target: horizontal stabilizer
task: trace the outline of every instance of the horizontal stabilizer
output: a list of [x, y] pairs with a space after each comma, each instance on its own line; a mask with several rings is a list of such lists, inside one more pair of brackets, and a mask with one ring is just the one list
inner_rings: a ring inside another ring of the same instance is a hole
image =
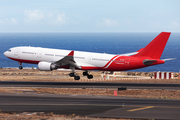
[[163, 59], [161, 60], [167, 61], [171, 60], [175, 60], [177, 58], [169, 58], [167, 59]]

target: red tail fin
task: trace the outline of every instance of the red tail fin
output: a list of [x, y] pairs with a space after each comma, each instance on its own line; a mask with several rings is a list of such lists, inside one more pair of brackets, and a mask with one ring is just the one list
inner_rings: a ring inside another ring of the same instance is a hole
[[143, 49], [138, 53], [135, 55], [133, 56], [138, 57], [143, 57], [141, 56], [147, 57], [151, 57], [153, 59], [160, 59], [161, 56], [167, 42], [171, 33], [169, 32], [162, 32], [152, 41]]

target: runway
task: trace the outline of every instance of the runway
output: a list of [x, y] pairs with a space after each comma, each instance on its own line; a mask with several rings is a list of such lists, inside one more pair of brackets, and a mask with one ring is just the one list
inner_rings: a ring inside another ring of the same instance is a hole
[[[0, 96], [0, 110], [4, 112], [10, 111], [15, 112], [21, 113], [22, 112], [52, 112], [56, 114], [62, 114], [67, 115], [74, 114], [82, 116], [98, 117], [121, 118], [127, 118], [160, 119], [180, 119], [179, 110], [180, 112], [180, 100], [157, 99], [147, 99], [135, 98], [117, 97], [111, 96], [113, 97], [105, 96], [98, 96], [76, 95], [66, 95], [44, 94], [13, 94], [1, 93]], [[124, 102], [124, 107], [122, 106], [123, 104]]]
[[180, 84], [159, 84], [151, 83], [153, 84], [147, 83], [119, 83], [111, 82], [113, 83], [108, 82], [104, 83], [106, 82], [29, 82], [7, 81], [0, 81], [0, 87], [9, 87], [13, 86], [14, 87], [42, 87], [65, 88], [112, 88], [117, 89], [119, 87], [126, 87], [128, 89], [169, 89], [180, 90]]
[[[179, 110], [180, 112], [180, 100], [164, 99], [153, 99], [137, 98], [133, 98], [114, 96], [101, 96], [79, 95], [68, 95], [46, 94], [38, 94], [35, 92], [30, 93], [0, 93], [0, 110], [4, 112], [15, 112], [19, 113], [26, 112], [40, 112], [60, 114], [66, 115], [75, 114], [81, 116], [97, 117], [120, 118], [127, 118], [148, 119], [180, 119]], [[116, 89], [119, 87], [125, 87], [128, 89], [169, 89], [180, 90], [180, 84], [163, 84], [129, 83], [108, 83], [94, 82], [32, 82], [4, 81], [0, 81], [0, 87], [38, 87], [61, 88], [111, 88]]]

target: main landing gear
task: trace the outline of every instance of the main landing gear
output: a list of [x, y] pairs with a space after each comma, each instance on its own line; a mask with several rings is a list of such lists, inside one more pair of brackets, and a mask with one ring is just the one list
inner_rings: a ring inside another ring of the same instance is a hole
[[70, 77], [74, 77], [75, 80], [79, 80], [80, 78], [80, 76], [77, 76], [75, 73], [75, 72], [69, 74]]
[[86, 72], [83, 72], [83, 76], [87, 76], [88, 79], [92, 79], [93, 77], [93, 75], [89, 75], [88, 71], [84, 71]]
[[[73, 72], [69, 74], [70, 77], [74, 77], [75, 80], [80, 80], [80, 76], [79, 76], [75, 74], [77, 73]], [[86, 72], [83, 72], [83, 76], [87, 76], [88, 79], [92, 79], [93, 77], [93, 75], [89, 75], [88, 71], [84, 71]]]
[[22, 64], [22, 62], [19, 62], [19, 66], [20, 64], [19, 68], [20, 70], [23, 69]]

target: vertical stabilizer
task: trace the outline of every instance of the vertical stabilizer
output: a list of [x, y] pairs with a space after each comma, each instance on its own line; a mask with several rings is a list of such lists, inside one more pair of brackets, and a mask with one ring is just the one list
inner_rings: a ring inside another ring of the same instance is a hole
[[171, 33], [169, 32], [161, 32], [155, 39], [148, 44], [145, 48], [135, 55], [132, 56], [139, 57], [151, 57], [153, 59], [160, 59], [160, 58], [165, 47]]

